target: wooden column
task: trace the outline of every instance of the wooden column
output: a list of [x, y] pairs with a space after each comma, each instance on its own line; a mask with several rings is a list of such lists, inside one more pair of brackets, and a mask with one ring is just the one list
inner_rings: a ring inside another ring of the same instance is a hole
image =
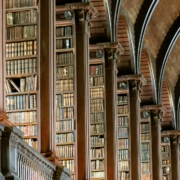
[[153, 180], [161, 180], [162, 178], [162, 162], [161, 145], [161, 122], [162, 113], [165, 112], [163, 109], [157, 106], [157, 108], [153, 109], [151, 112], [151, 117], [152, 121], [151, 125], [152, 143], [152, 162]]
[[106, 131], [105, 129], [106, 134], [105, 143], [107, 155], [106, 153], [106, 159], [107, 159], [105, 168], [106, 174], [105, 173], [106, 179], [117, 180], [118, 178], [118, 159], [117, 155], [118, 153], [117, 138], [118, 140], [117, 133], [117, 65], [118, 57], [120, 53], [120, 48], [121, 48], [120, 44], [116, 43], [104, 43], [100, 44], [97, 45], [99, 45], [105, 49], [105, 78], [106, 106]]
[[179, 135], [172, 135], [170, 136], [171, 138], [171, 162], [172, 180], [180, 180], [179, 165], [180, 160], [179, 157]]
[[[40, 19], [40, 23], [39, 27], [40, 31], [39, 37], [40, 43], [39, 42], [40, 48], [40, 52], [38, 52], [40, 55], [40, 82], [40, 87], [37, 88], [40, 89], [40, 117], [41, 121], [39, 126], [41, 134], [40, 135], [40, 152], [43, 153], [48, 153], [53, 151], [52, 146], [53, 148], [53, 141], [52, 143], [53, 138], [52, 133], [54, 133], [53, 130], [53, 121], [55, 124], [54, 115], [54, 111], [55, 107], [53, 99], [54, 99], [53, 79], [54, 71], [53, 65], [54, 51], [54, 29], [55, 25], [54, 16], [54, 10], [55, 4], [54, 0], [41, 0], [39, 1], [40, 7], [40, 13], [39, 11]], [[55, 138], [54, 136], [54, 140], [55, 142]]]
[[77, 93], [77, 126], [76, 131], [77, 129], [76, 138], [75, 136], [77, 143], [77, 154], [76, 152], [77, 158], [77, 170], [75, 173], [76, 179], [80, 180], [89, 179], [90, 175], [90, 167], [89, 153], [90, 155], [89, 148], [89, 125], [88, 127], [89, 121], [89, 115], [90, 111], [89, 104], [90, 106], [89, 93], [89, 43], [90, 21], [91, 17], [97, 15], [97, 11], [94, 8], [91, 3], [76, 3], [72, 4], [67, 4], [66, 7], [70, 9], [75, 9], [76, 31], [76, 65], [77, 63], [76, 69], [77, 83], [76, 81]]
[[142, 85], [146, 84], [146, 81], [142, 75], [129, 75], [121, 77], [125, 79], [125, 80], [129, 80], [130, 84], [129, 82], [130, 104], [130, 112], [131, 118], [130, 120], [131, 128], [130, 132], [131, 136], [131, 178], [133, 180], [140, 180], [141, 178], [141, 150], [140, 131], [140, 94]]
[[6, 3], [5, 1], [1, 1], [0, 4], [0, 22], [1, 26], [0, 31], [0, 48], [1, 46], [0, 51], [0, 111], [4, 112], [5, 110], [5, 102], [6, 104], [5, 97], [5, 78], [6, 70], [5, 61], [6, 63], [5, 58], [5, 24], [6, 26], [5, 19], [5, 3]]

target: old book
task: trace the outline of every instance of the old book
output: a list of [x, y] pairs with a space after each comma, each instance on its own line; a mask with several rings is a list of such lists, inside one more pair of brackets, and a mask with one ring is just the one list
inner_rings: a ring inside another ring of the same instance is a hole
[[12, 79], [9, 79], [9, 81], [15, 89], [19, 92], [20, 92], [20, 90], [18, 86], [16, 85]]

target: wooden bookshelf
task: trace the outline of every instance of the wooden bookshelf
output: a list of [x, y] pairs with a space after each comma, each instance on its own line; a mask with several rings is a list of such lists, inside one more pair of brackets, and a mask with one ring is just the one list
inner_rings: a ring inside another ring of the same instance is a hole
[[146, 111], [142, 110], [141, 113], [141, 126], [140, 124], [141, 130], [141, 169], [142, 167], [141, 171], [142, 175], [141, 179], [144, 180], [151, 180], [152, 178], [152, 167], [151, 169], [152, 163], [151, 146], [151, 120], [150, 111]]
[[118, 131], [118, 179], [121, 180], [129, 180], [131, 179], [130, 162], [131, 164], [130, 151], [131, 147], [130, 136], [130, 115], [129, 91], [129, 82], [127, 81], [122, 81], [119, 77], [117, 80], [117, 111]]
[[91, 175], [91, 179], [95, 180], [96, 179], [105, 179], [105, 161], [106, 163], [105, 154], [105, 124], [106, 120], [105, 109], [105, 88], [104, 84], [105, 80], [104, 50], [94, 46], [90, 46], [90, 59], [89, 63], [90, 93], [90, 128], [89, 126], [90, 132], [90, 159]]
[[161, 138], [161, 144], [162, 160], [162, 166], [163, 180], [169, 179], [167, 180], [172, 180], [171, 167], [171, 151], [170, 136], [165, 134], [166, 133], [162, 133]]
[[39, 106], [39, 91], [38, 82], [39, 72], [38, 39], [38, 5], [37, 0], [6, 0], [5, 4], [6, 6], [5, 14], [6, 20], [5, 30], [6, 34], [6, 44], [5, 48], [6, 56], [6, 80], [5, 84], [6, 90], [6, 102], [5, 107], [7, 114], [10, 118], [11, 122], [22, 131], [24, 132], [24, 139], [28, 144], [38, 150], [38, 136], [39, 114], [37, 110]]
[[56, 13], [56, 23], [55, 27], [56, 31], [55, 33], [56, 37], [55, 36], [56, 42], [56, 51], [55, 68], [54, 70], [56, 79], [55, 84], [56, 89], [55, 92], [56, 114], [56, 154], [63, 166], [66, 166], [72, 173], [72, 179], [76, 179], [76, 167], [77, 169], [76, 162], [76, 129], [77, 118], [76, 107], [76, 75], [75, 70], [76, 70], [75, 39], [75, 23], [74, 19], [75, 13], [72, 11], [61, 11]]

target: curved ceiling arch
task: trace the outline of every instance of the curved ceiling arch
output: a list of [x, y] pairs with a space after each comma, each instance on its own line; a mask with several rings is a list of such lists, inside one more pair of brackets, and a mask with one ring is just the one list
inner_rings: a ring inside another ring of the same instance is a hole
[[149, 1], [144, 1], [143, 5], [142, 5], [137, 18], [135, 25], [135, 43], [136, 61], [136, 70], [139, 75], [140, 73], [140, 66], [141, 52], [143, 44], [144, 37], [149, 21], [150, 20], [153, 13], [159, 1], [160, 0], [147, 0]]
[[141, 58], [141, 63], [140, 69], [141, 73], [147, 81], [147, 84], [142, 87], [142, 93], [140, 94], [141, 104], [143, 105], [147, 105], [156, 104], [157, 99], [156, 92], [156, 86], [154, 74], [152, 65], [150, 57], [147, 50], [146, 49], [142, 49]]
[[180, 74], [179, 77], [175, 87], [175, 103], [176, 117], [176, 122], [177, 126], [176, 129], [179, 130], [180, 128]]
[[160, 104], [161, 102], [161, 92], [163, 79], [167, 61], [168, 61], [169, 56], [177, 40], [180, 35], [180, 16], [178, 16], [174, 23], [171, 27], [164, 40], [158, 54], [156, 62], [157, 71], [156, 75], [158, 84], [157, 88], [157, 103]]
[[161, 98], [161, 102], [164, 107], [166, 108], [166, 112], [164, 116], [163, 115], [161, 124], [162, 125], [162, 129], [165, 129], [171, 127], [172, 129], [176, 129], [176, 122], [175, 111], [173, 99], [171, 90], [169, 86], [169, 83], [167, 81], [163, 81], [162, 84], [162, 89], [161, 94], [162, 94]]
[[123, 13], [121, 13], [118, 20], [116, 28], [116, 40], [114, 41], [118, 41], [120, 43], [124, 50], [124, 52], [121, 56], [120, 59], [120, 63], [118, 63], [118, 67], [119, 75], [123, 75], [124, 73], [129, 74], [133, 74], [136, 68], [135, 69], [134, 46], [132, 35], [132, 34], [129, 23], [127, 19], [125, 14]]

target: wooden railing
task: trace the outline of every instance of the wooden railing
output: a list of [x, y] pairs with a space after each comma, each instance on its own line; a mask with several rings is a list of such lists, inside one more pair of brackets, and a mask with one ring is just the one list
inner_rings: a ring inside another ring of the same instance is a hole
[[4, 113], [0, 113], [0, 180], [36, 180], [71, 180], [71, 172], [66, 168], [62, 166], [58, 166], [53, 164], [43, 156], [23, 141], [23, 134], [20, 130], [13, 126], [8, 122], [7, 117]]

